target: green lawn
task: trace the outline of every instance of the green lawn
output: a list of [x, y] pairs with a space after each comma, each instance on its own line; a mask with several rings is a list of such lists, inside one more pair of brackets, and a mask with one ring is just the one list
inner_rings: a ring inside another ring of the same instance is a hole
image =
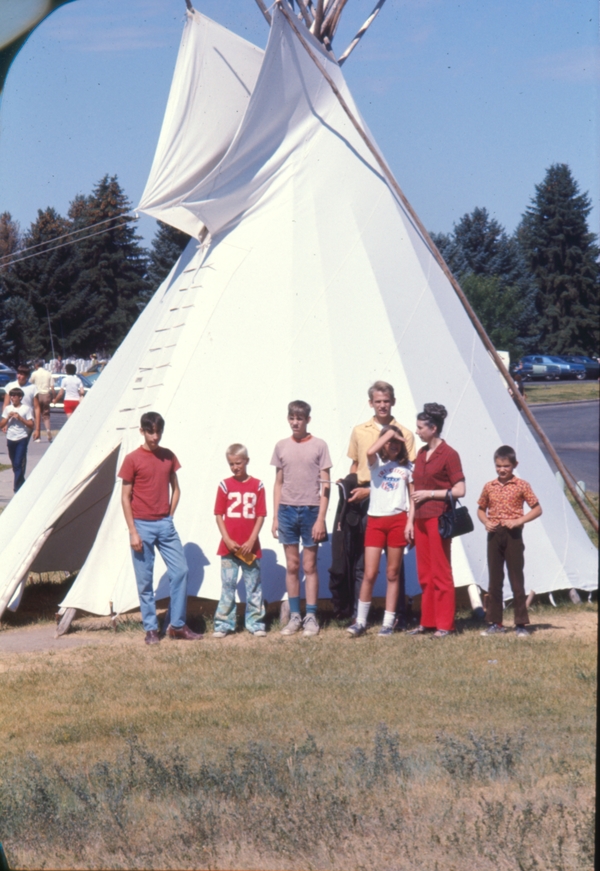
[[525, 387], [526, 397], [529, 404], [572, 401], [595, 400], [599, 399], [599, 382], [595, 381], [565, 381], [561, 382], [526, 382]]

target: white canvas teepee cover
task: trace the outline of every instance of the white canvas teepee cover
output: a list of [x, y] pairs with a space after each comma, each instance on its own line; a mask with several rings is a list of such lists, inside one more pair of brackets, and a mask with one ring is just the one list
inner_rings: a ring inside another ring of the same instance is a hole
[[[269, 494], [274, 475], [270, 462], [274, 442], [287, 435], [286, 407], [289, 400], [302, 398], [313, 405], [311, 431], [329, 442], [335, 480], [348, 472], [347, 447], [351, 428], [369, 417], [366, 388], [379, 377], [396, 387], [395, 418], [410, 426], [425, 401], [443, 402], [451, 412], [443, 434], [462, 456], [472, 514], [482, 485], [493, 476], [492, 454], [499, 444], [513, 444], [520, 459], [520, 471], [532, 484], [544, 508], [544, 517], [527, 527], [527, 584], [538, 592], [573, 587], [595, 590], [597, 555], [528, 430], [452, 288], [322, 76], [277, 8], [264, 60], [243, 120], [222, 160], [179, 202], [210, 234], [201, 248], [191, 242], [179, 267], [158, 292], [105, 373], [6, 512], [14, 508], [13, 530], [23, 525], [25, 499], [31, 509], [20, 552], [34, 554], [36, 537], [64, 512], [76, 487], [84, 486], [79, 464], [89, 477], [120, 443], [120, 457], [139, 444], [139, 414], [152, 407], [168, 421], [164, 441], [180, 458], [182, 497], [175, 520], [190, 564], [189, 592], [216, 599], [220, 590], [218, 534], [212, 511], [218, 480], [228, 474], [223, 451], [229, 443], [241, 441], [250, 448], [250, 473], [264, 480]], [[104, 614], [138, 605], [117, 482], [92, 549], [64, 605]], [[452, 544], [456, 583], [487, 583], [484, 531], [480, 529]], [[262, 534], [265, 597], [280, 597], [284, 589], [283, 559], [278, 545], [269, 535], [270, 518]], [[338, 67], [315, 40], [305, 36], [351, 107], [357, 112]], [[9, 575], [28, 569], [25, 555], [19, 565], [11, 553], [0, 555], [0, 594], [10, 586]], [[61, 479], [60, 455], [67, 462], [71, 440], [79, 444], [69, 478]], [[321, 594], [327, 592], [328, 549], [320, 549]], [[158, 560], [155, 581], [165, 593], [164, 568]], [[95, 444], [89, 460], [79, 441]], [[47, 497], [39, 512], [36, 498]]]

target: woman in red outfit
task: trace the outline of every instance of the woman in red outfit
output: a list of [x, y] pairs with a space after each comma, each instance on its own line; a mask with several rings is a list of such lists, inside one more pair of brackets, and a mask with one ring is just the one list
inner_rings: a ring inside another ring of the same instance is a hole
[[455, 498], [464, 497], [466, 490], [464, 477], [459, 454], [440, 437], [447, 412], [444, 406], [436, 403], [426, 403], [423, 411], [417, 415], [417, 434], [425, 444], [418, 452], [413, 473], [414, 487], [412, 498], [415, 504], [414, 536], [419, 582], [422, 589], [421, 625], [409, 634], [418, 635], [430, 630], [435, 630], [434, 637], [441, 638], [454, 631], [455, 601], [455, 591], [450, 558], [451, 539], [441, 539], [438, 528], [438, 518], [446, 509], [447, 490], [451, 490]]

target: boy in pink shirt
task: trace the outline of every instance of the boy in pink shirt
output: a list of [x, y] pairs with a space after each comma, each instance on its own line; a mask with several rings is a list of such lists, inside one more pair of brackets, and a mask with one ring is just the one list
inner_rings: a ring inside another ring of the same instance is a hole
[[[303, 636], [316, 636], [320, 630], [316, 617], [318, 594], [317, 550], [319, 543], [327, 540], [325, 520], [329, 497], [330, 469], [332, 464], [326, 442], [307, 433], [311, 409], [307, 402], [295, 401], [288, 404], [288, 420], [292, 433], [291, 438], [283, 439], [276, 444], [271, 462], [277, 469], [274, 493], [274, 518], [271, 532], [284, 546], [286, 561], [286, 584], [290, 608], [290, 620], [280, 633], [284, 635], [291, 635], [303, 628]], [[303, 545], [303, 565], [306, 589], [306, 616], [302, 622], [300, 614], [300, 582], [299, 578], [300, 558], [299, 551], [301, 541]]]

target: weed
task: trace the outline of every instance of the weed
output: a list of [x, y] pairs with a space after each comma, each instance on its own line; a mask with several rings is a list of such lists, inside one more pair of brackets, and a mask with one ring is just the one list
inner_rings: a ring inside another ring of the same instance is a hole
[[439, 748], [439, 756], [442, 767], [457, 781], [488, 780], [512, 775], [522, 755], [523, 743], [523, 735], [512, 736], [508, 735], [501, 739], [492, 732], [489, 736], [476, 734], [470, 730], [467, 741], [463, 741], [455, 737], [439, 733], [436, 737]]

